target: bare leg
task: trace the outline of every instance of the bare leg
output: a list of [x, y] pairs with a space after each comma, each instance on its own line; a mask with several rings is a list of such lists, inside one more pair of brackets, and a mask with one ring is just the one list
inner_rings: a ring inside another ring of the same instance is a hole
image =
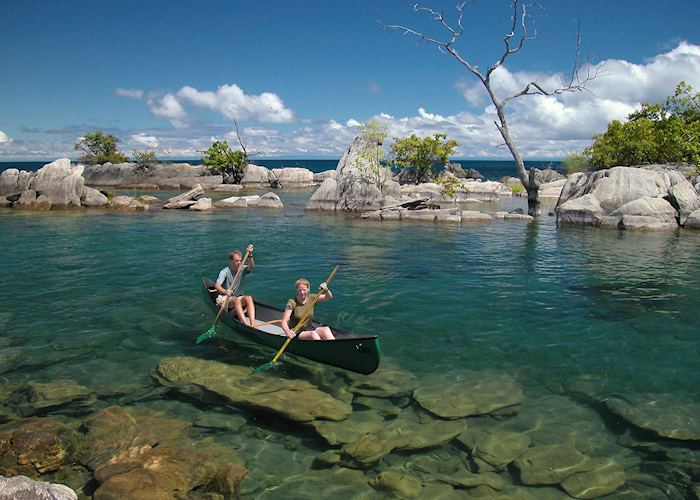
[[237, 316], [240, 321], [245, 324], [245, 317], [242, 302], [240, 297], [231, 297], [229, 305], [230, 309], [232, 304]]
[[299, 339], [304, 340], [321, 340], [321, 337], [315, 332], [317, 331], [302, 331], [298, 336]]
[[255, 316], [255, 307], [254, 302], [251, 296], [246, 296], [242, 298], [245, 300], [246, 310], [250, 323], [250, 325], [254, 327], [256, 325]]
[[319, 336], [321, 340], [335, 340], [335, 338], [330, 328], [326, 326], [321, 326], [323, 327], [319, 327], [315, 330]]

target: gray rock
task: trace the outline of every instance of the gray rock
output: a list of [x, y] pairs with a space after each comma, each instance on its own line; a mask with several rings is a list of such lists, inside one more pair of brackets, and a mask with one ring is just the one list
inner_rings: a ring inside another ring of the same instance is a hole
[[25, 476], [21, 475], [7, 478], [0, 475], [0, 499], [7, 500], [77, 500], [77, 494], [70, 487], [60, 484], [55, 484], [33, 480]]
[[115, 196], [115, 197], [111, 199], [108, 206], [113, 209], [117, 210], [134, 211], [141, 211], [150, 209], [149, 204], [143, 203], [132, 197], [123, 195]]
[[277, 209], [279, 208], [283, 208], [283, 204], [280, 198], [277, 194], [272, 192], [268, 192], [261, 197], [260, 198], [257, 204], [258, 207], [263, 208], [273, 208]]
[[592, 194], [586, 194], [580, 197], [570, 199], [557, 208], [557, 223], [569, 223], [598, 226], [601, 219], [605, 214], [597, 198]]
[[16, 203], [18, 206], [29, 207], [35, 203], [37, 198], [37, 194], [33, 189], [28, 189], [21, 193], [20, 197]]
[[341, 158], [336, 169], [335, 179], [327, 178], [312, 196], [306, 208], [310, 210], [324, 210], [361, 212], [375, 210], [381, 207], [385, 195], [400, 199], [400, 187], [395, 181], [391, 180], [391, 174], [387, 169], [381, 168], [380, 173], [382, 189], [377, 188], [377, 180], [374, 174], [368, 171], [367, 160], [358, 155], [362, 146], [361, 137], [356, 137]]
[[108, 198], [103, 193], [96, 189], [86, 186], [85, 185], [81, 199], [81, 206], [94, 207], [104, 206], [108, 204]]
[[256, 206], [260, 199], [260, 195], [251, 195], [247, 196], [235, 196], [226, 198], [222, 200], [219, 200], [213, 204], [219, 208], [245, 208], [249, 206]]
[[289, 167], [281, 168], [272, 169], [272, 173], [277, 179], [283, 188], [293, 188], [310, 187], [314, 185], [314, 174], [309, 170], [305, 168]]
[[312, 195], [306, 208], [310, 210], [331, 211], [335, 211], [337, 205], [339, 200], [338, 187], [336, 178], [326, 178], [317, 190]]
[[196, 203], [196, 200], [204, 196], [204, 188], [199, 184], [187, 192], [169, 199], [162, 208], [169, 209], [179, 209], [188, 208]]
[[245, 187], [270, 187], [278, 185], [278, 181], [274, 173], [269, 169], [265, 167], [252, 164], [248, 164], [246, 168], [245, 173], [241, 181], [241, 185]]
[[69, 159], [63, 158], [43, 166], [37, 173], [31, 183], [31, 186], [33, 190], [47, 197], [51, 204], [55, 206], [71, 206], [80, 207], [84, 188], [85, 181], [82, 175], [84, 169], [83, 165], [71, 166]]
[[0, 195], [18, 194], [28, 189], [31, 181], [35, 174], [25, 171], [20, 171], [17, 169], [8, 169], [0, 173]]
[[682, 181], [671, 186], [669, 190], [669, 201], [674, 208], [678, 211], [680, 225], [685, 225], [687, 219], [690, 214], [696, 210], [700, 209], [700, 197], [691, 183], [684, 179], [680, 180]]
[[195, 203], [189, 206], [189, 210], [200, 211], [205, 211], [213, 209], [212, 198], [206, 198], [201, 198], [197, 199]]
[[666, 199], [659, 198], [642, 197], [627, 203], [610, 213], [610, 217], [620, 217], [620, 221], [618, 227], [626, 229], [654, 229], [677, 228], [678, 226], [676, 218], [677, 212]]
[[318, 173], [313, 173], [313, 178], [315, 183], [321, 183], [328, 178], [335, 178], [336, 176], [336, 170], [329, 170]]
[[684, 227], [691, 228], [700, 229], [700, 208], [691, 213], [686, 220]]

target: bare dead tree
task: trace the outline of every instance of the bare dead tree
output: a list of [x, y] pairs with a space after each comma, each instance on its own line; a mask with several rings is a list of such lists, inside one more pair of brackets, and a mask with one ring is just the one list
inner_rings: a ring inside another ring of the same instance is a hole
[[[529, 82], [520, 90], [499, 98], [494, 91], [491, 78], [495, 70], [502, 66], [510, 55], [520, 52], [527, 41], [538, 37], [528, 10], [538, 4], [514, 0], [512, 6], [513, 11], [511, 20], [510, 31], [503, 37], [504, 49], [497, 61], [488, 67], [485, 73], [481, 72], [475, 63], [462, 56], [456, 46], [458, 39], [465, 34], [463, 25], [465, 2], [456, 7], [458, 15], [456, 26], [450, 24], [443, 13], [415, 4], [414, 11], [427, 14], [447, 32], [446, 39], [438, 39], [402, 25], [382, 25], [386, 29], [399, 31], [406, 35], [416, 36], [422, 41], [435, 45], [440, 51], [453, 57], [482, 83], [496, 109], [498, 120], [494, 122], [515, 162], [517, 173], [528, 194], [528, 214], [535, 216], [540, 214], [539, 189], [541, 182], [541, 172], [537, 169], [527, 170], [518, 148], [511, 135], [505, 110], [508, 103], [515, 98], [527, 95], [555, 96], [568, 92], [586, 91], [586, 84], [599, 75], [597, 67], [592, 73], [589, 65], [585, 75], [581, 76], [582, 65], [579, 61], [580, 39], [580, 31], [577, 32], [575, 61], [569, 81], [563, 82], [559, 88], [547, 90], [536, 81]], [[532, 25], [533, 32], [529, 33]]]

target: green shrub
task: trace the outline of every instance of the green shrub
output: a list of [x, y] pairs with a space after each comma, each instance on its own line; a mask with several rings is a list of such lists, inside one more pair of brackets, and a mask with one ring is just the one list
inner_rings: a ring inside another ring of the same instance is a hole
[[140, 151], [134, 150], [133, 154], [136, 164], [134, 168], [134, 172], [138, 175], [152, 175], [154, 171], [155, 167], [157, 163], [157, 159], [156, 155], [154, 151]]
[[592, 168], [591, 159], [586, 155], [577, 153], [573, 153], [567, 157], [563, 160], [563, 164], [565, 171], [569, 174], [579, 172], [587, 172], [593, 169]]

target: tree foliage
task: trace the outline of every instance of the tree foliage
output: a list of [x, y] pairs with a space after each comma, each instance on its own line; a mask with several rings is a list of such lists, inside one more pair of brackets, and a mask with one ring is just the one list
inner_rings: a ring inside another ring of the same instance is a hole
[[642, 164], [688, 162], [700, 166], [700, 93], [693, 94], [691, 86], [682, 81], [677, 86], [673, 95], [666, 98], [664, 102], [655, 104], [643, 103], [640, 110], [628, 115], [628, 121], [623, 123], [617, 120], [610, 123], [605, 133], [594, 135], [594, 143], [584, 151], [596, 168], [608, 168], [619, 165], [626, 166]]
[[462, 185], [461, 181], [454, 174], [450, 172], [445, 172], [437, 179], [437, 183], [441, 186], [441, 194], [448, 199], [452, 200], [456, 200], [458, 192]]
[[245, 151], [237, 150], [232, 150], [227, 141], [214, 141], [211, 147], [200, 152], [204, 154], [201, 162], [208, 168], [209, 172], [215, 175], [222, 175], [225, 183], [239, 184], [244, 176], [248, 161], [248, 157]]
[[134, 168], [134, 172], [138, 175], [152, 175], [154, 170], [157, 163], [157, 159], [156, 155], [154, 151], [142, 151], [134, 150], [133, 154], [136, 164]]
[[106, 135], [100, 130], [87, 134], [76, 142], [74, 149], [83, 151], [78, 160], [91, 164], [101, 164], [109, 162], [114, 163], [122, 163], [128, 161], [127, 157], [117, 150], [118, 138], [112, 135]]
[[382, 147], [387, 135], [387, 128], [376, 120], [372, 119], [365, 123], [359, 125], [359, 130], [361, 134], [361, 144], [357, 154], [358, 161], [358, 167], [374, 177], [377, 186], [381, 192], [382, 184], [382, 174], [383, 164], [386, 157], [386, 150]]
[[567, 157], [563, 160], [563, 165], [566, 172], [570, 174], [577, 172], [585, 172], [590, 171], [592, 167], [590, 162], [590, 158], [584, 154], [573, 153]]
[[447, 134], [437, 133], [421, 139], [414, 134], [406, 138], [395, 138], [390, 150], [394, 165], [402, 169], [409, 169], [413, 171], [416, 184], [420, 183], [423, 179], [434, 173], [436, 164], [443, 165], [447, 163], [450, 156], [458, 144], [455, 140], [447, 140]]

